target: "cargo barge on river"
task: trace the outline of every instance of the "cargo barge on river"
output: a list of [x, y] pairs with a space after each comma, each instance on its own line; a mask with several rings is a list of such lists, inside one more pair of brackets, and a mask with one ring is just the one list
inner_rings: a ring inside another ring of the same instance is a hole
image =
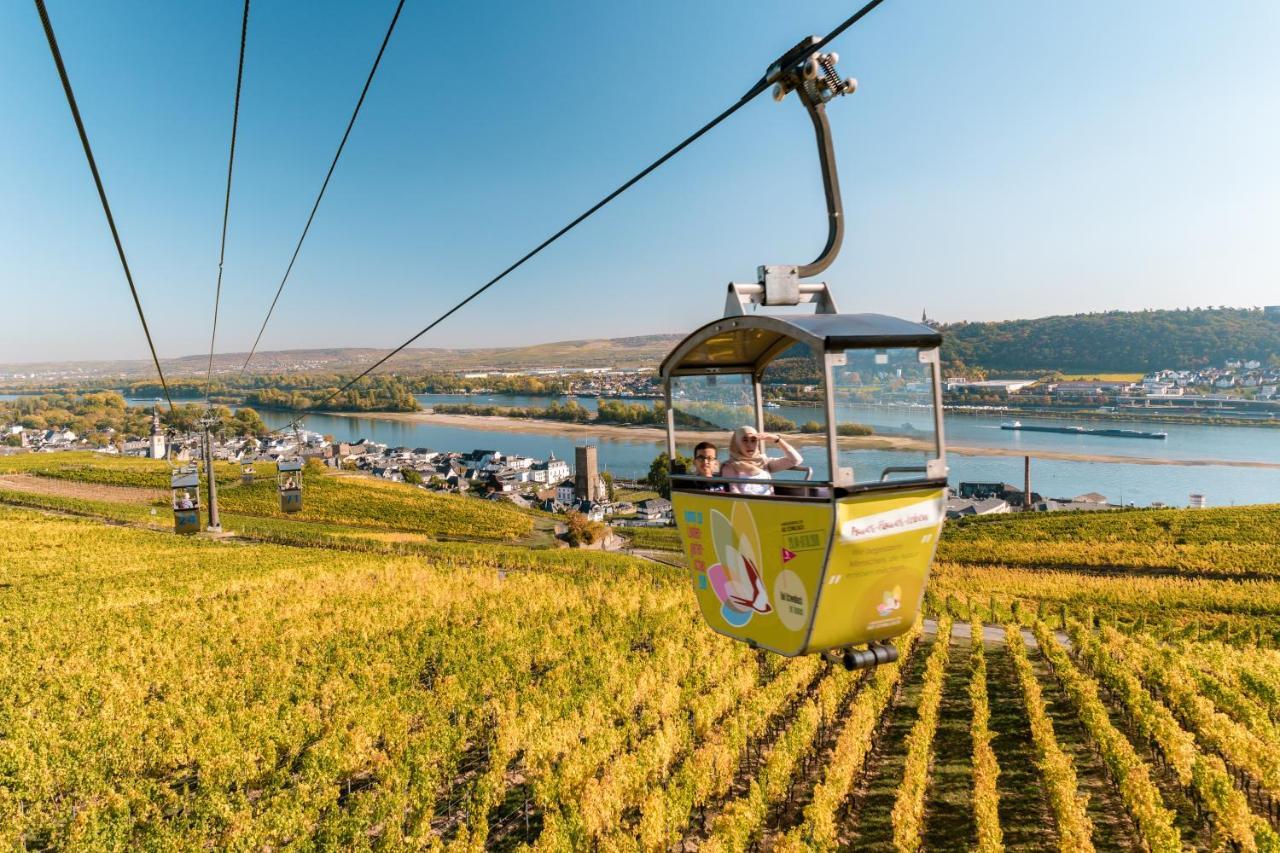
[[1163, 431], [1146, 431], [1130, 429], [1110, 428], [1090, 428], [1075, 426], [1024, 425], [1015, 420], [1012, 424], [1005, 423], [1001, 425], [1001, 429], [1006, 430], [1042, 432], [1110, 437], [1153, 439], [1160, 440], [1167, 439], [1167, 433]]

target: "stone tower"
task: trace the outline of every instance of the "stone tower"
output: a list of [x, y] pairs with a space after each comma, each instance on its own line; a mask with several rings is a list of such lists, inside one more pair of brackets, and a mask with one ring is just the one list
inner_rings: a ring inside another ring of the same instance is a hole
[[575, 446], [575, 497], [579, 500], [588, 500], [597, 501], [602, 499], [603, 489], [603, 484], [598, 475], [597, 454], [598, 449], [596, 445]]
[[166, 458], [166, 440], [164, 432], [161, 426], [157, 405], [153, 410], [153, 415], [150, 439], [150, 457], [154, 459]]

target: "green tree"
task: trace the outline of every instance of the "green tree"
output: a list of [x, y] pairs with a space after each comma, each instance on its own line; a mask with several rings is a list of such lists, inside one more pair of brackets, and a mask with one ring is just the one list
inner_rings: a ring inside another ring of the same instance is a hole
[[412, 468], [402, 468], [401, 473], [404, 482], [413, 485], [420, 485], [423, 481], [422, 475], [416, 470]]
[[[670, 498], [671, 490], [670, 477], [672, 466], [672, 461], [668, 454], [664, 451], [653, 460], [644, 481], [664, 498]], [[680, 471], [688, 471], [691, 460], [678, 453], [674, 460], [676, 469]]]
[[241, 407], [228, 423], [228, 427], [235, 436], [248, 436], [261, 435], [268, 432], [268, 428], [261, 418], [257, 411], [249, 407]]

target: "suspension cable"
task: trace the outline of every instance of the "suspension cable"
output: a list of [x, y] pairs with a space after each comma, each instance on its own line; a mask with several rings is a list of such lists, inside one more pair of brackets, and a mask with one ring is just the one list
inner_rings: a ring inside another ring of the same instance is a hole
[[347, 126], [291, 258], [252, 347], [240, 371], [240, 376], [243, 376], [260, 342], [296, 260], [356, 120], [402, 10], [406, 0], [400, 0], [369, 73], [350, 120]]
[[206, 408], [210, 408], [210, 394], [212, 369], [215, 347], [228, 222], [233, 169], [238, 125], [238, 115], [240, 102], [249, 12], [250, 0], [245, 0], [242, 22], [239, 57], [234, 100], [232, 125], [222, 228], [210, 347], [205, 390], [205, 400]]
[[174, 405], [163, 373], [129, 266], [85, 128], [45, 5], [44, 0], [34, 0], [36, 5], [59, 76], [91, 171], [134, 302], [170, 411], [174, 411]]
[[850, 27], [855, 24], [884, 0], [872, 0], [832, 30], [815, 44], [808, 49], [812, 52], [821, 51], [827, 44], [842, 34]]
[[[780, 64], [776, 64], [735, 102], [700, 128], [632, 177], [490, 280], [469, 294], [403, 343], [379, 359], [358, 375], [325, 397], [317, 404], [306, 409], [287, 425], [271, 432], [276, 433], [295, 428], [308, 414], [319, 410], [479, 296], [633, 186], [736, 112], [768, 88], [774, 81], [771, 71]], [[871, 0], [824, 37], [814, 44], [802, 43], [806, 54], [820, 49], [861, 19], [884, 0]], [[793, 47], [780, 63], [798, 49]]]

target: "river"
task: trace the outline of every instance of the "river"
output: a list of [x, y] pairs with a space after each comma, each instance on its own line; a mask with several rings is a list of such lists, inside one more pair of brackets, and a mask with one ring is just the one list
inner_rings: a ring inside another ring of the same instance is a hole
[[[1047, 496], [1065, 498], [1089, 492], [1103, 493], [1112, 502], [1145, 506], [1157, 501], [1173, 506], [1186, 506], [1191, 493], [1205, 494], [1209, 504], [1220, 506], [1259, 503], [1280, 503], [1280, 470], [1208, 465], [1160, 465], [1032, 459], [1032, 490]], [[947, 439], [950, 444], [1008, 450], [1053, 451], [1187, 462], [1207, 459], [1227, 461], [1280, 462], [1280, 429], [1175, 423], [1146, 427], [1168, 432], [1166, 441], [1001, 430], [1001, 422], [1012, 417], [950, 412], [946, 418]], [[364, 438], [394, 446], [427, 447], [438, 450], [467, 450], [482, 447], [543, 458], [552, 453], [571, 462], [579, 437], [512, 431], [479, 430], [356, 416], [308, 415], [305, 427], [349, 442]], [[642, 476], [661, 447], [657, 442], [603, 435], [596, 438], [601, 466], [625, 478]], [[1023, 472], [1021, 457], [950, 454], [950, 483], [969, 481], [1022, 483]], [[928, 425], [923, 413], [865, 406], [842, 409], [840, 418], [870, 424], [881, 432], [901, 431], [906, 424], [922, 429]], [[503, 406], [543, 407], [550, 398], [507, 395], [423, 395], [416, 395], [422, 406], [453, 402]], [[822, 419], [817, 408], [785, 406], [771, 411], [797, 422]], [[908, 454], [885, 451], [863, 456], [874, 465], [910, 464], [918, 460]], [[293, 415], [263, 410], [262, 417], [272, 429], [287, 424]], [[1072, 425], [1073, 421], [1019, 417], [1024, 424]], [[804, 447], [805, 459], [819, 463], [824, 453], [820, 447]], [[154, 406], [154, 398], [128, 398], [129, 405]], [[577, 401], [594, 412], [598, 400], [587, 397]], [[1115, 421], [1117, 427], [1136, 428], [1134, 421]], [[23, 395], [5, 394], [0, 399], [16, 399]], [[652, 405], [653, 400], [625, 400]]]
[[[1089, 492], [1103, 493], [1112, 502], [1145, 506], [1157, 501], [1173, 506], [1186, 506], [1190, 493], [1204, 493], [1210, 506], [1280, 502], [1280, 470], [1210, 465], [1160, 465], [1032, 459], [1032, 490], [1047, 496], [1065, 498]], [[1280, 462], [1280, 429], [1168, 423], [1150, 427], [1168, 432], [1164, 441], [1001, 430], [1002, 417], [950, 412], [946, 418], [947, 441], [956, 445], [1030, 451], [1041, 450], [1177, 461], [1204, 460]], [[482, 447], [543, 458], [551, 454], [571, 461], [579, 438], [551, 434], [468, 429], [357, 416], [308, 415], [305, 427], [350, 442], [364, 437], [393, 446], [424, 447], [440, 450], [467, 450]], [[602, 435], [596, 439], [601, 466], [622, 477], [642, 477], [660, 446], [657, 442]], [[950, 481], [1022, 482], [1023, 464], [1019, 457], [950, 454]], [[864, 407], [842, 409], [840, 418], [870, 424], [882, 432], [901, 431], [904, 425], [927, 428], [925, 415], [910, 410]], [[452, 402], [538, 408], [550, 402], [548, 398], [505, 395], [416, 395], [423, 406]], [[882, 466], [916, 462], [910, 454], [885, 451], [863, 456], [873, 465]], [[786, 406], [770, 410], [799, 423], [822, 416], [816, 408]], [[287, 413], [262, 411], [263, 420], [274, 429], [288, 423], [293, 417]], [[1021, 418], [1023, 424], [1071, 425], [1073, 421]], [[804, 447], [803, 452], [809, 461], [819, 462], [824, 453], [820, 447]], [[155, 399], [129, 398], [130, 406], [154, 406]], [[596, 398], [578, 398], [578, 402], [594, 412]], [[1116, 426], [1135, 428], [1133, 421], [1116, 421]], [[21, 395], [0, 395], [0, 399], [14, 399]], [[652, 405], [652, 400], [626, 400]]]
[[[1103, 493], [1112, 502], [1145, 506], [1157, 501], [1173, 506], [1186, 506], [1190, 493], [1204, 493], [1210, 506], [1280, 502], [1280, 470], [1212, 465], [1162, 465], [1032, 459], [1032, 490], [1047, 496], [1067, 498], [1089, 492]], [[1000, 430], [1001, 418], [987, 415], [947, 414], [947, 441], [959, 445], [1019, 450], [1044, 450], [1177, 461], [1212, 460], [1280, 462], [1280, 430], [1268, 428], [1172, 424], [1158, 426], [1170, 435], [1163, 441]], [[345, 440], [369, 439], [389, 445], [463, 451], [481, 447], [543, 458], [550, 454], [573, 461], [573, 448], [583, 438], [545, 433], [485, 430], [381, 419], [374, 416], [308, 415], [304, 427]], [[661, 446], [658, 442], [603, 435], [596, 438], [601, 467], [627, 478], [643, 475]], [[951, 485], [964, 481], [1023, 483], [1023, 463], [1020, 457], [949, 455]], [[924, 416], [904, 410], [863, 407], [842, 413], [844, 418], [874, 425], [884, 431], [901, 431], [904, 425], [925, 426]], [[493, 395], [417, 395], [424, 407], [447, 402], [526, 407], [546, 406], [549, 398]], [[916, 462], [910, 454], [882, 450], [870, 459], [875, 466]], [[820, 416], [816, 409], [786, 407], [770, 410], [799, 422]], [[261, 416], [273, 428], [289, 423], [290, 414], [264, 411]], [[820, 447], [804, 447], [805, 458], [815, 461], [825, 453]], [[1022, 418], [1022, 422], [1067, 425], [1072, 421]], [[581, 398], [578, 402], [594, 411], [597, 402], [592, 398]], [[1133, 421], [1118, 422], [1119, 426], [1133, 428]]]

